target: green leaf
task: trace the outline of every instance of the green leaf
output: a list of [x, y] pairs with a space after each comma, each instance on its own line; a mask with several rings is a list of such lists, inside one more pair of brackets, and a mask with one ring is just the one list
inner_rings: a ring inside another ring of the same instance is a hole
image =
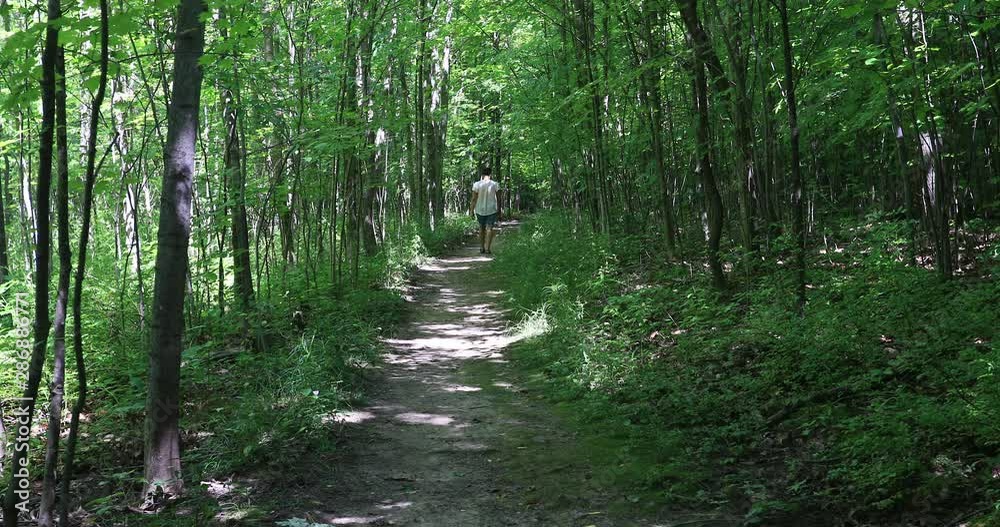
[[84, 87], [88, 90], [92, 92], [97, 91], [100, 86], [100, 82], [101, 80], [99, 75], [95, 75], [90, 77], [84, 81]]
[[116, 14], [109, 17], [109, 31], [114, 34], [125, 35], [139, 30], [142, 28], [139, 24], [131, 15], [131, 13], [126, 12]]

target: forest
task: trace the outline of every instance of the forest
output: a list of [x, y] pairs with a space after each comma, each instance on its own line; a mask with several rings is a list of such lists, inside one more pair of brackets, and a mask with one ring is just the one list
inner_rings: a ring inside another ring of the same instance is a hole
[[[5, 527], [202, 525], [651, 526], [1000, 526], [1000, 354], [993, 343], [1000, 324], [1000, 65], [1000, 0], [0, 0], [0, 517]], [[473, 185], [487, 174], [499, 185], [496, 254], [480, 254]]]

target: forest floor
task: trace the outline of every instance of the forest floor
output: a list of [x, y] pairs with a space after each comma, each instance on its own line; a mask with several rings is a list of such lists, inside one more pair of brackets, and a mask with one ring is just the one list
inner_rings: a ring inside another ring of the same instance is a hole
[[[290, 463], [279, 472], [266, 475], [274, 521], [287, 526], [380, 525], [453, 527], [524, 526], [610, 526], [733, 525], [707, 516], [667, 512], [615, 476], [623, 446], [574, 424], [564, 410], [544, 400], [539, 390], [531, 388], [532, 372], [522, 371], [506, 357], [505, 349], [515, 341], [505, 311], [499, 307], [500, 286], [489, 272], [489, 257], [481, 256], [475, 243], [421, 267], [412, 278], [406, 317], [393, 338], [387, 339], [388, 353], [371, 382], [367, 403], [330, 419], [337, 447]], [[503, 251], [503, 234], [499, 235], [496, 249]]]

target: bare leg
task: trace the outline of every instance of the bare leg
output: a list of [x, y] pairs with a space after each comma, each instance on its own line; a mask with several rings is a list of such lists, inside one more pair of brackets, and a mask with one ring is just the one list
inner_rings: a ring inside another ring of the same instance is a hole
[[487, 235], [486, 237], [487, 227], [484, 225], [480, 225], [480, 240], [481, 250], [485, 250], [487, 246], [487, 241], [486, 243]]
[[492, 244], [495, 234], [494, 227], [491, 225], [487, 227], [486, 238], [486, 243], [485, 247], [488, 253], [489, 251], [490, 253]]

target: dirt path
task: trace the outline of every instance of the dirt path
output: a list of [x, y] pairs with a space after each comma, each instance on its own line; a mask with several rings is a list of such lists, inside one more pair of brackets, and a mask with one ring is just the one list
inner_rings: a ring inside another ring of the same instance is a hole
[[505, 357], [504, 348], [511, 343], [504, 312], [496, 304], [501, 293], [487, 273], [489, 259], [478, 254], [478, 246], [470, 245], [419, 269], [413, 280], [413, 297], [407, 318], [396, 338], [387, 341], [391, 349], [374, 384], [369, 405], [340, 415], [336, 427], [339, 444], [336, 453], [316, 460], [289, 495], [282, 517], [326, 525], [378, 525], [454, 527], [525, 526], [667, 526], [671, 523], [633, 519], [627, 503], [636, 499], [609, 489], [592, 474], [591, 458], [599, 455], [566, 426], [549, 405], [520, 387], [522, 380]]

